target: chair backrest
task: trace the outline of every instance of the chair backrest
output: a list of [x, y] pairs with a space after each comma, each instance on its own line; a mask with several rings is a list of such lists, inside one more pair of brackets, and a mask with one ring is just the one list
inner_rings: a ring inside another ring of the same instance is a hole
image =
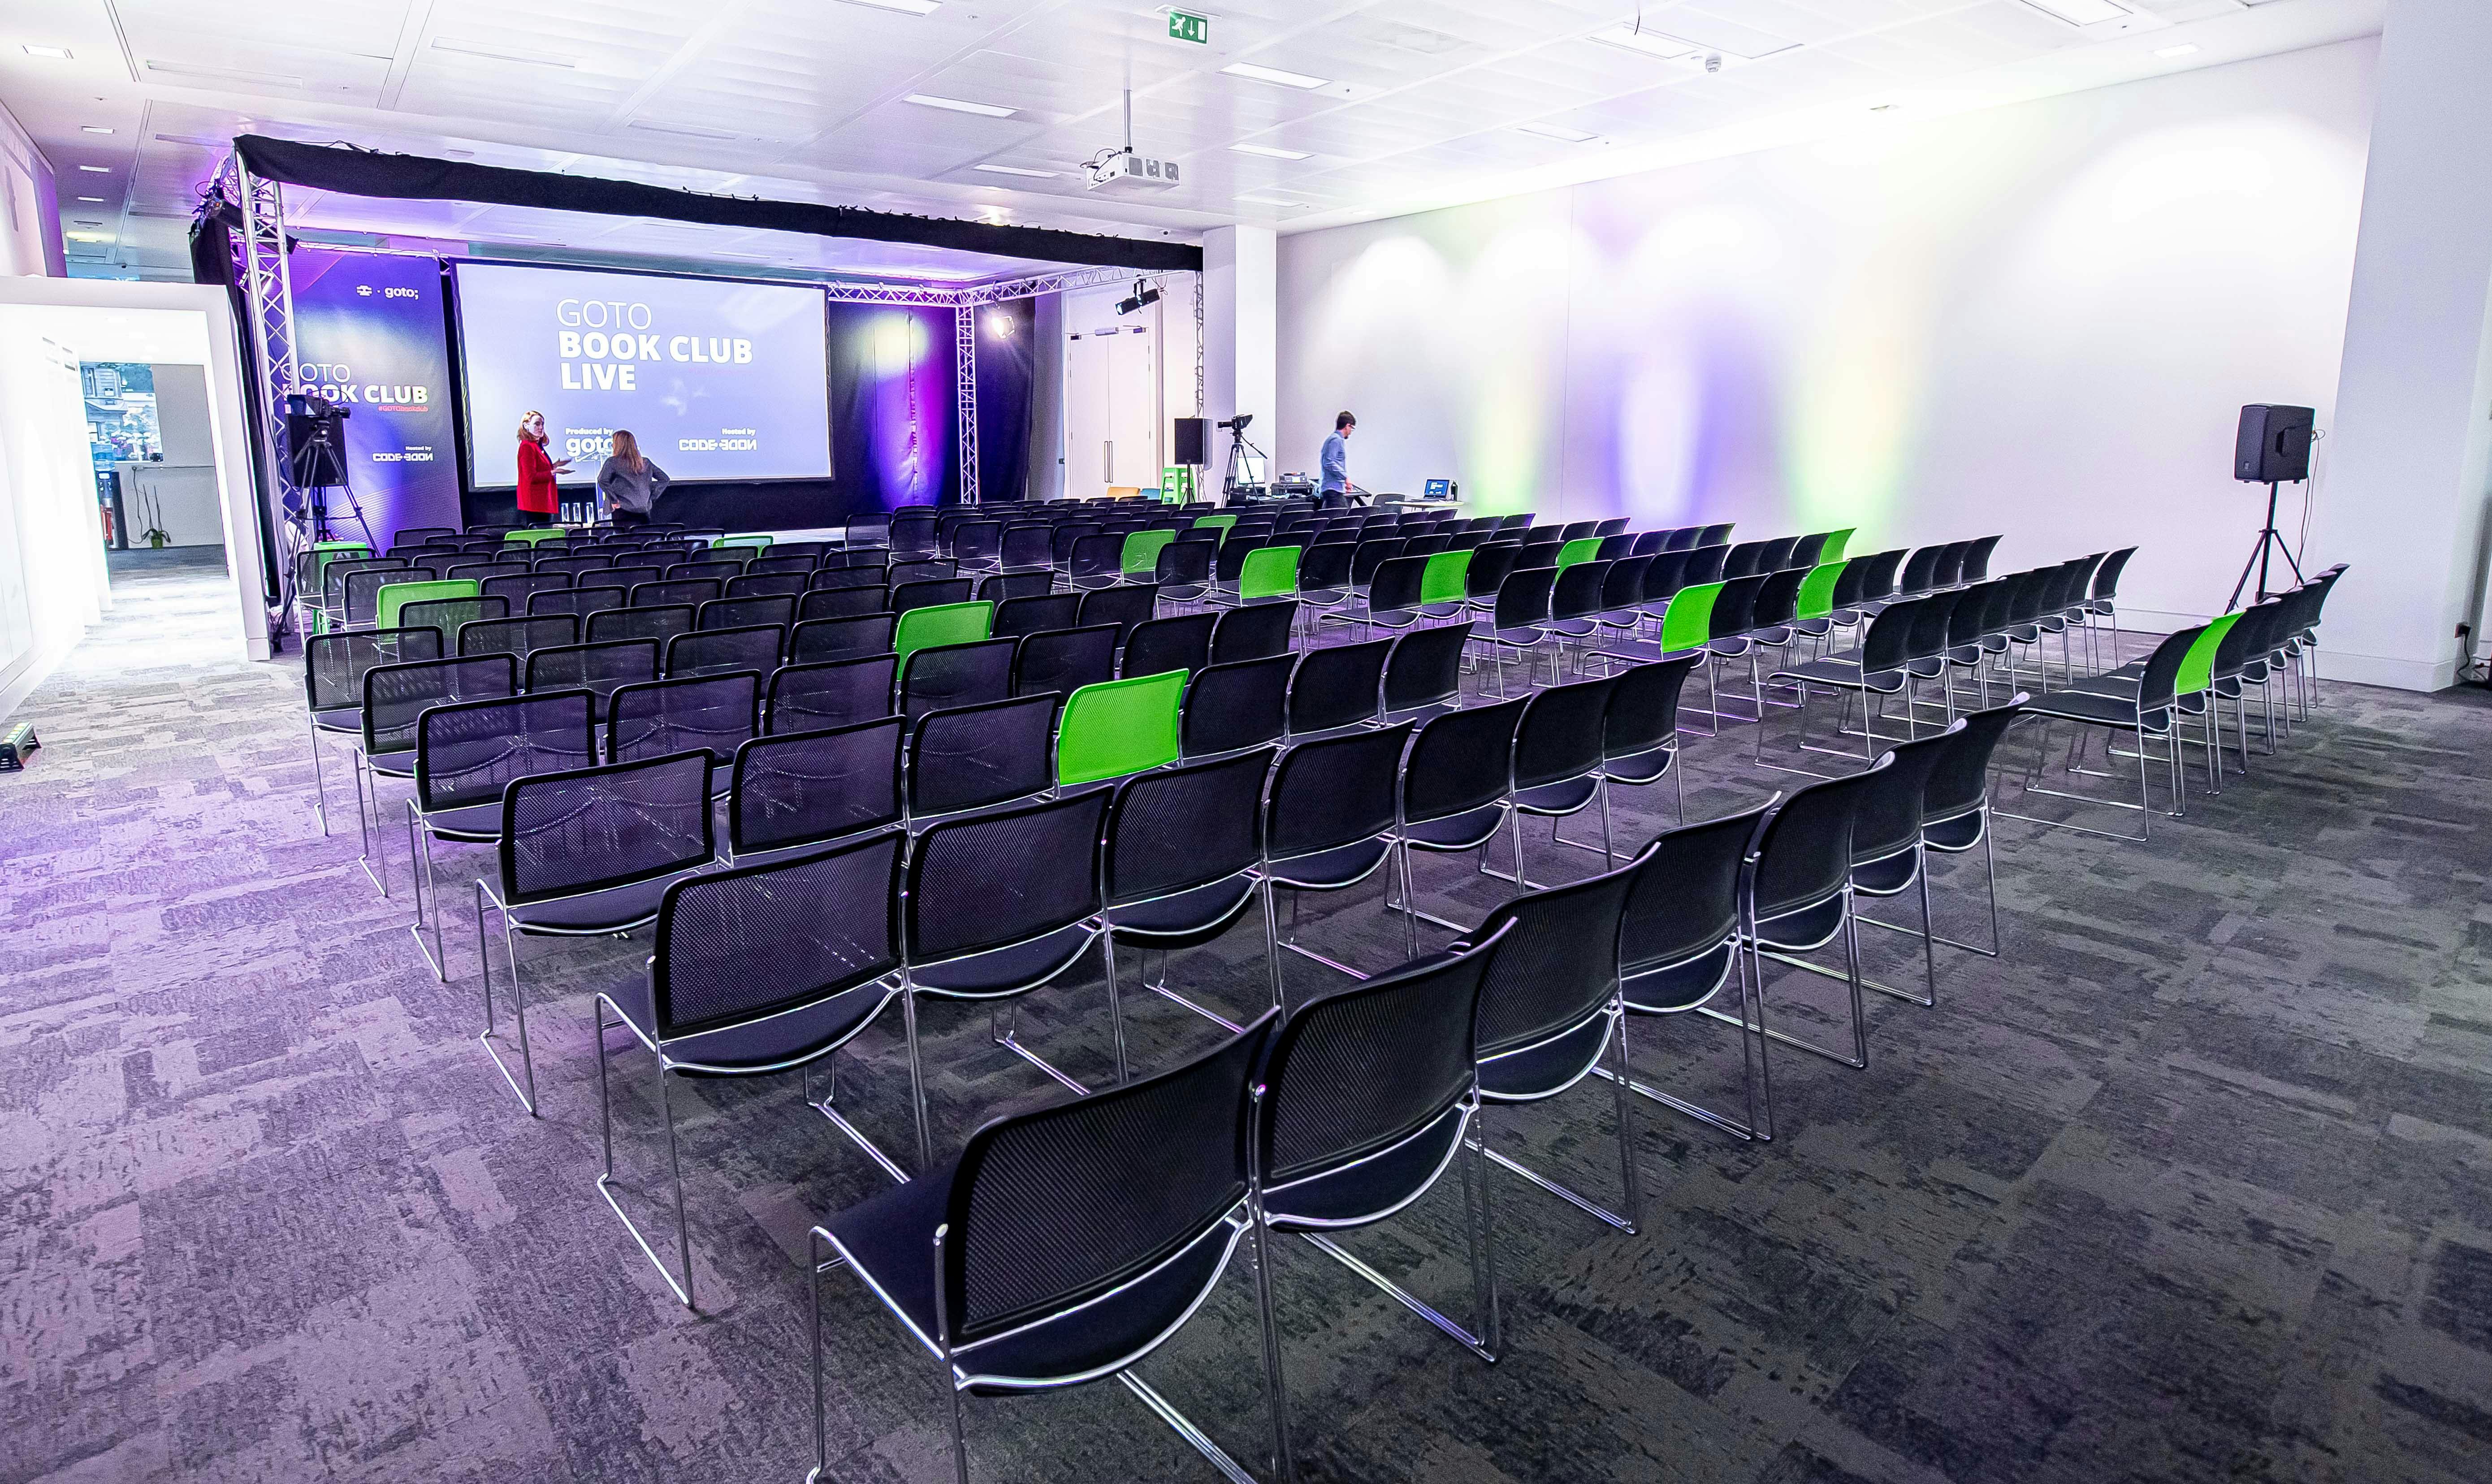
[[1096, 915], [1102, 905], [1098, 850], [1109, 790], [1097, 789], [933, 823], [920, 836], [908, 863], [904, 912], [904, 939], [911, 964], [936, 962], [1031, 940]]
[[[1153, 1347], [1193, 1314], [1226, 1263], [1212, 1263], [1199, 1282], [1133, 1288], [1139, 1278], [1202, 1243], [1227, 1243], [1230, 1220], [1249, 1189], [1249, 1105], [1244, 1092], [1278, 1011], [1249, 1025], [1244, 1034], [1172, 1071], [1102, 1090], [1081, 1100], [990, 1122], [971, 1135], [951, 1178], [939, 1261], [945, 1347], [973, 1356], [979, 1344], [1043, 1319], [1067, 1314], [1109, 1292], [1129, 1288], [1122, 1319], [1134, 1331], [1110, 1359], [1119, 1363]], [[1155, 1312], [1134, 1314], [1142, 1301]]]
[[[902, 819], [901, 762], [905, 722], [888, 716], [814, 730], [789, 730], [749, 740], [735, 751], [729, 811], [729, 849], [739, 857], [816, 845], [888, 826]], [[862, 900], [837, 903], [836, 913], [856, 913]]]
[[934, 710], [915, 719], [906, 756], [906, 798], [908, 815], [918, 818], [986, 807], [1044, 793], [1053, 782], [1051, 749], [1057, 706], [1053, 695], [1035, 695]]
[[904, 615], [915, 609], [964, 605], [971, 601], [975, 584], [972, 579], [960, 578], [941, 578], [904, 582], [893, 585], [888, 591], [888, 606], [891, 611]]
[[877, 567], [824, 567], [808, 579], [811, 590], [864, 588], [881, 589], [887, 586], [884, 570]]
[[1605, 763], [1639, 757], [1675, 744], [1681, 693], [1686, 679], [1703, 656], [1691, 650], [1655, 661], [1629, 666], [1613, 677], [1613, 687], [1604, 723], [1602, 751]]
[[1961, 562], [1958, 580], [1966, 582], [1987, 580], [1989, 561], [2002, 536], [1994, 534], [1976, 539], [1969, 543]]
[[1007, 570], [1023, 568], [1046, 568], [1052, 565], [1053, 527], [1045, 523], [1018, 523], [1006, 525], [1002, 530], [997, 551], [998, 564]]
[[1972, 546], [1971, 540], [1948, 542], [1941, 547], [1939, 557], [1930, 575], [1930, 585], [1935, 588], [1944, 588], [1960, 583], [1963, 565]]
[[1795, 620], [1827, 618], [1842, 600], [1840, 596], [1844, 575], [1854, 565], [1841, 559], [1808, 568], [1795, 595], [1793, 616]]
[[1181, 750], [1186, 757], [1199, 757], [1255, 747], [1282, 738], [1287, 729], [1287, 697], [1296, 657], [1287, 652], [1250, 660], [1215, 664], [1195, 672], [1188, 682], [1181, 717]]
[[772, 673], [768, 688], [767, 731], [773, 734], [811, 731], [853, 725], [897, 714], [894, 703], [899, 660], [893, 654], [881, 653], [851, 658], [786, 665]]
[[1291, 679], [1289, 696], [1289, 729], [1293, 735], [1327, 730], [1374, 719], [1380, 711], [1380, 682], [1394, 640], [1382, 639], [1313, 649], [1301, 654]]
[[2031, 696], [2020, 691], [2002, 706], [1964, 714], [1960, 728], [1947, 733], [1948, 744], [1930, 772], [1924, 791], [1922, 813], [1924, 827], [1979, 811], [1987, 804], [1990, 761], [2004, 733], [2022, 715]]
[[1117, 629], [1117, 644], [1121, 647], [1136, 627], [1154, 616], [1157, 603], [1156, 584], [1133, 583], [1090, 592], [1083, 595], [1079, 613], [1080, 624], [1084, 627], [1113, 623]]
[[1163, 766], [1178, 759], [1181, 750], [1180, 712], [1186, 687], [1186, 672], [1172, 671], [1080, 687], [1066, 697], [1056, 743], [1056, 780], [1061, 786], [1094, 782]]
[[570, 614], [583, 621], [596, 612], [626, 608], [629, 594], [622, 587], [601, 586], [570, 587], [534, 592], [528, 596], [525, 608], [526, 615]]
[[1434, 555], [1449, 549], [1471, 549], [1484, 543], [1475, 541], [1468, 542], [1443, 532], [1432, 532], [1406, 538], [1402, 554], [1412, 556]]
[[[1663, 832], [1653, 841], [1624, 903], [1619, 947], [1621, 974], [1628, 979], [1713, 952], [1731, 936], [1738, 923], [1739, 889], [1747, 857], [1761, 825], [1777, 801], [1770, 797], [1765, 804], [1744, 812]], [[1675, 1007], [1631, 994], [1632, 1002], [1655, 1008]], [[1702, 999], [1713, 987], [1704, 984], [1689, 997]]]
[[1152, 581], [1163, 586], [1174, 584], [1198, 585], [1210, 582], [1218, 548], [1216, 542], [1209, 540], [1189, 540], [1181, 536], [1162, 548], [1154, 564]]
[[1555, 564], [1562, 571], [1577, 564], [1594, 560], [1599, 556], [1601, 542], [1599, 538], [1587, 535], [1567, 539], [1559, 546]]
[[1550, 615], [1553, 621], [1584, 619], [1601, 611], [1603, 592], [1611, 564], [1596, 560], [1587, 559], [1559, 569], [1553, 588]]
[[523, 659], [536, 649], [579, 642], [579, 620], [568, 613], [471, 621], [459, 626], [456, 650], [460, 655], [507, 653]]
[[742, 563], [729, 560], [696, 559], [691, 561], [670, 564], [663, 572], [663, 579], [670, 581], [681, 580], [715, 580], [721, 583], [723, 588], [725, 583], [743, 575]]
[[2109, 600], [2117, 597], [2119, 579], [2125, 566], [2138, 549], [2132, 547], [2114, 550], [2108, 554], [2095, 572], [2091, 596], [2093, 600]]
[[1087, 685], [1102, 683], [1114, 678], [1116, 627], [1104, 624], [1081, 628], [1043, 631], [1022, 637], [1016, 656], [1013, 682], [1014, 695], [1053, 694], [1062, 696]]
[[956, 562], [943, 558], [923, 557], [911, 560], [896, 560], [885, 569], [887, 583], [894, 586], [915, 581], [954, 579], [959, 577]]
[[1498, 589], [1492, 619], [1492, 629], [1498, 631], [1524, 630], [1548, 621], [1558, 573], [1556, 567], [1524, 567], [1509, 574]]
[[1660, 644], [1664, 651], [1700, 649], [1714, 636], [1713, 611], [1726, 583], [1717, 580], [1682, 586], [1671, 597], [1663, 617]]
[[[2202, 628], [2176, 671], [2173, 688], [2175, 696], [2191, 696], [2207, 690], [2210, 684], [2217, 652], [2225, 638], [2242, 616], [2239, 610], [2217, 616]], [[2142, 688], [2140, 701], [2145, 701], [2146, 694]]]
[[1349, 577], [1351, 586], [1365, 587], [1371, 584], [1378, 569], [1386, 561], [1401, 554], [1407, 538], [1399, 536], [1362, 538], [1353, 552]]
[[1484, 808], [1506, 796], [1512, 789], [1515, 740], [1528, 698], [1519, 698], [1450, 712], [1433, 718], [1418, 727], [1400, 776], [1402, 819], [1407, 824], [1457, 816]]
[[963, 521], [953, 528], [951, 548], [953, 557], [960, 562], [994, 563], [1000, 557], [1004, 527], [999, 520], [974, 519]]
[[1395, 826], [1396, 784], [1401, 757], [1413, 730], [1408, 722], [1377, 729], [1307, 742], [1290, 749], [1281, 759], [1265, 795], [1265, 838], [1268, 856], [1277, 861], [1323, 851], [1379, 836]]
[[[1419, 607], [1426, 574], [1435, 557], [1424, 555], [1396, 555], [1383, 560], [1369, 576], [1366, 607], [1371, 614], [1406, 611]], [[1260, 612], [1275, 604], [1234, 610], [1239, 613]]]
[[993, 638], [1017, 638], [1048, 629], [1069, 629], [1077, 626], [1083, 595], [1078, 593], [1051, 593], [1042, 595], [1005, 598], [998, 603], [992, 623]]
[[661, 647], [655, 639], [630, 639], [543, 647], [529, 652], [523, 666], [524, 689], [532, 694], [568, 689], [583, 689], [596, 696], [601, 716], [607, 699], [619, 686], [658, 679]]
[[1896, 572], [1908, 554], [1902, 548], [1875, 553], [1862, 559], [1862, 578], [1857, 599], [1862, 602], [1877, 602], [1892, 596], [1896, 593]]
[[465, 701], [428, 707], [419, 715], [416, 731], [414, 785], [418, 805], [429, 812], [497, 802], [505, 786], [514, 779], [590, 766], [596, 761], [595, 697], [583, 689]]
[[509, 654], [490, 655], [370, 665], [362, 675], [361, 719], [364, 751], [369, 757], [405, 752], [415, 747], [421, 713], [433, 706], [469, 700], [510, 697], [517, 693], [517, 663]]
[[1852, 863], [1856, 868], [1917, 848], [1921, 840], [1925, 791], [1932, 773], [1967, 724], [1959, 718], [1941, 733], [1897, 743], [1887, 753], [1892, 764], [1876, 771], [1871, 782], [1856, 795], [1851, 846]]
[[1607, 711], [1617, 677], [1604, 677], [1547, 688], [1532, 695], [1518, 728], [1514, 761], [1515, 787], [1527, 788], [1597, 772], [1603, 758]]
[[587, 617], [586, 641], [597, 642], [633, 638], [649, 638], [663, 643], [676, 635], [693, 632], [697, 610], [687, 604], [645, 608], [638, 607], [594, 612]]
[[1908, 660], [1923, 660], [1942, 654], [1947, 645], [1950, 620], [1962, 598], [1961, 590], [1943, 590], [1916, 601], [1914, 606], [1914, 617], [1908, 640]]
[[1763, 570], [1765, 551], [1768, 544], [1762, 542], [1743, 542], [1729, 547], [1725, 553], [1721, 576], [1726, 579], [1736, 579], [1753, 575]]
[[1170, 670], [1193, 671], [1210, 664], [1213, 634], [1220, 615], [1205, 612], [1152, 619], [1136, 626], [1126, 640], [1121, 662], [1121, 673], [1127, 676], [1158, 674]]
[[1326, 592], [1342, 588], [1349, 584], [1351, 563], [1357, 547], [1348, 536], [1337, 539], [1328, 537], [1306, 549], [1301, 558], [1296, 577], [1297, 590]]
[[933, 711], [1003, 700], [1012, 695], [1012, 675], [1019, 640], [1004, 638], [918, 647], [900, 660], [900, 713], [913, 722]]
[[1785, 559], [1780, 565], [1811, 569], [1823, 563], [1823, 552], [1827, 537], [1827, 533], [1811, 533], [1795, 538]]
[[1913, 646], [1915, 632], [1920, 626], [1924, 600], [1904, 600], [1890, 603], [1870, 620], [1859, 647], [1860, 666], [1865, 674], [1874, 675], [1894, 671], [1915, 653]]
[[1075, 538], [1070, 546], [1068, 571], [1074, 578], [1096, 578], [1121, 573], [1123, 551], [1130, 533], [1095, 529]]
[[912, 609], [899, 614], [893, 639], [894, 650], [904, 661], [918, 648], [970, 642], [988, 638], [994, 604], [980, 602], [961, 602]]
[[1650, 565], [1646, 569], [1641, 593], [1641, 601], [1647, 604], [1666, 603], [1687, 584], [1684, 575], [1689, 553], [1684, 550], [1666, 550], [1655, 554]]
[[1493, 600], [1519, 563], [1523, 549], [1519, 543], [1496, 542], [1473, 549], [1466, 571], [1464, 596], [1473, 603], [1485, 604]]
[[701, 751], [686, 751], [596, 767], [519, 779], [505, 788], [497, 862], [503, 902], [516, 905], [646, 881], [704, 864], [715, 858], [714, 817], [709, 791], [710, 755]]
[[765, 573], [735, 577], [727, 580], [724, 601], [757, 599], [777, 599], [785, 602], [790, 609], [807, 589], [814, 573], [808, 571]]
[[790, 665], [891, 653], [897, 616], [883, 611], [850, 616], [815, 619], [797, 623], [790, 631], [786, 658]]
[[902, 511], [891, 514], [888, 529], [888, 543], [896, 554], [930, 552], [935, 549], [937, 523], [935, 515], [930, 511]]
[[1807, 786], [1793, 792], [1770, 810], [1753, 846], [1748, 886], [1752, 925], [1823, 905], [1845, 891], [1852, 871], [1854, 824], [1858, 799], [1878, 784], [1880, 775], [1893, 763], [1889, 753], [1862, 772]]
[[1225, 757], [1138, 774], [1117, 785], [1107, 817], [1104, 866], [1106, 900], [1112, 906], [1162, 898], [1232, 877], [1257, 866], [1262, 857], [1262, 790], [1276, 750], [1261, 746]]
[[1237, 592], [1240, 602], [1261, 598], [1291, 596], [1299, 590], [1298, 567], [1304, 548], [1292, 545], [1265, 547], [1250, 553], [1240, 568]]
[[720, 598], [724, 585], [716, 579], [683, 579], [636, 583], [630, 589], [630, 604], [636, 608], [668, 606], [694, 606]]
[[356, 707], [364, 703], [364, 676], [378, 666], [440, 660], [441, 637], [436, 629], [400, 629], [362, 630], [306, 636], [305, 642], [305, 684], [308, 709], [313, 712]]
[[1796, 617], [1796, 603], [1800, 588], [1810, 575], [1810, 570], [1802, 567], [1783, 567], [1765, 574], [1757, 590], [1750, 615], [1751, 629], [1772, 628], [1792, 623]]
[[448, 650], [457, 652], [457, 634], [471, 624], [503, 619], [509, 616], [510, 601], [501, 596], [474, 596], [402, 604], [398, 614], [400, 625], [408, 627], [431, 627], [443, 633]]
[[1461, 694], [1463, 654], [1476, 624], [1467, 620], [1460, 624], [1413, 629], [1394, 640], [1382, 674], [1382, 708], [1386, 715], [1421, 707], [1458, 702]]
[[669, 677], [720, 674], [748, 670], [765, 676], [780, 665], [786, 632], [774, 624], [691, 632], [669, 638], [665, 644], [664, 673]]
[[1275, 602], [1232, 608], [1218, 615], [1209, 654], [1210, 663], [1217, 665], [1288, 654], [1298, 608], [1294, 602]]
[[[1476, 1014], [1476, 1054], [1482, 1062], [1539, 1045], [1603, 1015], [1618, 991], [1620, 926], [1627, 895], [1652, 853], [1649, 847], [1637, 861], [1582, 881], [1524, 894], [1492, 910], [1473, 937], [1481, 942], [1499, 933], [1506, 935], [1486, 973]], [[1580, 1064], [1549, 1068], [1538, 1092], [1552, 1092], [1578, 1080], [1605, 1047], [1607, 1038], [1587, 1048]]]
[[756, 733], [760, 676], [750, 670], [722, 674], [673, 678], [620, 687], [608, 697], [607, 745], [608, 762], [623, 762], [701, 749], [722, 766], [730, 762], [737, 748]]
[[[1256, 1169], [1266, 1190], [1325, 1175], [1399, 1146], [1445, 1119], [1468, 1101], [1476, 1081], [1476, 1021], [1483, 981], [1512, 929], [1439, 960], [1424, 960], [1312, 1000], [1291, 1013], [1270, 1039], [1257, 1082], [1261, 1088], [1255, 1123]], [[1387, 1184], [1369, 1176], [1367, 1208], [1348, 1215], [1368, 1218], [1397, 1208], [1426, 1189], [1460, 1152], [1456, 1140], [1444, 1138], [1445, 1160], [1423, 1164]]]
[[1684, 582], [1691, 585], [1718, 582], [1726, 577], [1725, 561], [1732, 548], [1722, 544], [1701, 545], [1689, 550], [1681, 576]]
[[1641, 602], [1647, 576], [1655, 559], [1651, 554], [1621, 557], [1605, 562], [1607, 572], [1599, 596], [1600, 610], [1606, 613], [1621, 613]]
[[[375, 584], [374, 627], [386, 629], [412, 626], [401, 615], [401, 610], [408, 605], [474, 597], [481, 594], [481, 584], [472, 579], [383, 582]], [[348, 590], [351, 596], [355, 583], [350, 577]]]
[[1926, 592], [1932, 587], [1937, 570], [1945, 549], [1943, 546], [1925, 546], [1913, 550], [1904, 566], [1898, 588], [1904, 594], [1914, 595]]
[[866, 839], [792, 859], [700, 874], [672, 883], [662, 897], [649, 973], [655, 1034], [663, 1042], [803, 1009], [852, 994], [888, 996], [887, 977], [897, 969], [899, 887], [905, 834], [887, 830]]

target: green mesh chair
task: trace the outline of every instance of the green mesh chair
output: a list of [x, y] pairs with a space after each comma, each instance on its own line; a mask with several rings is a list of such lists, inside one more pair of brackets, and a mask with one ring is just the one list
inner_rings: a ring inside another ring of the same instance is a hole
[[481, 596], [481, 583], [471, 579], [395, 583], [383, 586], [375, 597], [377, 607], [375, 628], [394, 629], [401, 626], [401, 611], [407, 604]]
[[1176, 534], [1173, 530], [1159, 529], [1131, 532], [1125, 539], [1121, 552], [1120, 569], [1126, 579], [1136, 581], [1149, 580], [1155, 572], [1161, 550], [1172, 542]]
[[1683, 588], [1672, 597], [1663, 619], [1660, 646], [1665, 653], [1705, 648], [1711, 638], [1712, 608], [1726, 582], [1716, 581]]
[[1829, 533], [1819, 553], [1821, 563], [1838, 563], [1844, 558], [1849, 540], [1855, 532], [1857, 528], [1842, 528]]
[[1215, 528], [1219, 533], [1219, 539], [1224, 543], [1229, 532], [1236, 523], [1238, 519], [1235, 515], [1224, 514], [1197, 518], [1194, 521], [1194, 528]]
[[765, 535], [726, 536], [713, 539], [711, 545], [714, 549], [734, 548], [766, 549], [773, 545], [774, 537]]
[[559, 525], [540, 527], [519, 527], [504, 532], [504, 544], [520, 544], [533, 545], [553, 540], [567, 540], [570, 534], [567, 528]]
[[994, 603], [982, 601], [919, 608], [901, 614], [894, 633], [893, 649], [904, 667], [911, 653], [930, 646], [973, 642], [989, 638]]
[[1293, 596], [1297, 591], [1299, 562], [1303, 549], [1297, 546], [1265, 548], [1249, 553], [1240, 569], [1237, 596], [1240, 603]]
[[1079, 785], [1134, 774], [1178, 761], [1181, 748], [1180, 712], [1188, 672], [1173, 671], [1079, 687], [1066, 699], [1057, 734], [1056, 768], [1058, 786]]
[[1601, 539], [1597, 537], [1585, 537], [1563, 543], [1559, 548], [1555, 566], [1561, 571], [1576, 564], [1595, 558], [1601, 545]]
[[1467, 606], [1468, 579], [1473, 550], [1462, 549], [1430, 553], [1420, 582], [1419, 608], [1422, 616], [1440, 619], [1459, 616]]

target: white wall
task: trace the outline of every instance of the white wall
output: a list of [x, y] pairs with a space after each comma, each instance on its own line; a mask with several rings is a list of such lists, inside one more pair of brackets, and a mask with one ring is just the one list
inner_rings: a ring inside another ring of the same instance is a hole
[[0, 276], [66, 276], [66, 266], [54, 172], [46, 158], [5, 106], [0, 106]]
[[79, 374], [79, 355], [65, 338], [47, 332], [19, 312], [0, 308], [0, 699], [24, 691], [98, 618], [108, 600], [101, 522], [93, 481]]
[[1453, 476], [1480, 510], [1635, 516], [1639, 526], [1734, 519], [1755, 535], [1858, 525], [1852, 551], [2003, 531], [1994, 571], [2137, 543], [2122, 597], [2144, 618], [2219, 611], [2263, 514], [2263, 493], [2228, 478], [2238, 406], [2258, 401], [2313, 404], [2330, 424], [2367, 145], [2377, 42], [2370, 39], [1937, 121], [1865, 119], [1857, 135], [1282, 240], [1279, 255], [1281, 422], [1270, 447], [1279, 467], [1310, 467], [1338, 409], [1359, 415], [1350, 474], [1372, 490], [1415, 491], [1425, 477]]

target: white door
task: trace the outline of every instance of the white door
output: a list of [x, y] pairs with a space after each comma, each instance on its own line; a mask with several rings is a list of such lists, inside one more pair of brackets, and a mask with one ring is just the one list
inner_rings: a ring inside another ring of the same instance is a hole
[[1112, 487], [1149, 488], [1157, 485], [1160, 472], [1160, 385], [1157, 338], [1150, 323], [1111, 322], [1067, 331], [1064, 361], [1065, 496], [1100, 497]]
[[1077, 330], [1067, 334], [1064, 360], [1064, 495], [1069, 498], [1097, 498], [1108, 485], [1107, 448], [1110, 438], [1110, 374], [1112, 336]]

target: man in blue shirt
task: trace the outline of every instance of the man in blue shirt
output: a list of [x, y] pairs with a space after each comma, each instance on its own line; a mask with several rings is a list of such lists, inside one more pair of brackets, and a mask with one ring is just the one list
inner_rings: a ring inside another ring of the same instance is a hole
[[1321, 480], [1319, 493], [1340, 492], [1347, 495], [1350, 488], [1346, 471], [1346, 450], [1347, 440], [1355, 428], [1355, 418], [1350, 412], [1343, 411], [1336, 417], [1335, 432], [1323, 443], [1320, 459]]

